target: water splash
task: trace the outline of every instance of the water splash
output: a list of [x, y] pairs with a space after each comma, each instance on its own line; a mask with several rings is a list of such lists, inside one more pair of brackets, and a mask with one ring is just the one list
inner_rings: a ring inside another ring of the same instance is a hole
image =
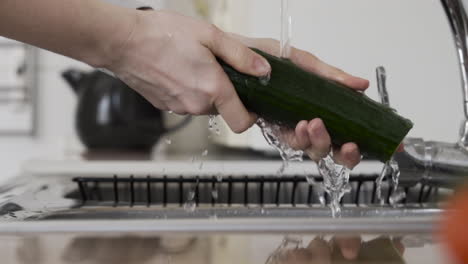
[[186, 202], [184, 204], [184, 210], [191, 213], [195, 211], [197, 205], [195, 199], [196, 194], [196, 190], [198, 186], [199, 182], [199, 179], [197, 178], [195, 185], [189, 192], [187, 198]]
[[390, 175], [391, 177], [391, 185], [389, 185], [389, 188], [393, 188], [392, 190], [392, 194], [390, 197], [389, 201], [392, 206], [394, 206], [400, 201], [406, 197], [406, 193], [402, 190], [398, 189], [399, 185], [400, 170], [397, 162], [392, 158], [386, 163], [384, 165], [380, 175], [376, 180], [377, 187], [376, 194], [377, 198], [381, 205], [385, 205], [385, 199], [382, 194], [382, 188], [383, 182], [386, 177]]
[[213, 191], [212, 189], [211, 195], [212, 193], [212, 198], [215, 200], [217, 200], [219, 196], [218, 190], [216, 187]]
[[218, 182], [222, 182], [223, 178], [223, 174], [221, 173], [217, 174], [216, 177]]
[[268, 144], [276, 149], [279, 153], [283, 161], [282, 165], [278, 172], [280, 174], [282, 174], [288, 166], [290, 161], [303, 161], [303, 151], [299, 150], [295, 150], [291, 148], [288, 144], [281, 139], [281, 126], [276, 124], [271, 124], [267, 122], [263, 119], [259, 117], [257, 124], [260, 128], [263, 135]]
[[320, 174], [323, 178], [323, 187], [325, 191], [330, 197], [330, 206], [332, 213], [332, 217], [341, 217], [341, 207], [340, 202], [345, 193], [350, 191], [349, 183], [349, 179], [351, 170], [342, 165], [336, 164], [331, 155], [327, 155], [327, 156], [319, 161], [318, 165], [318, 169]]
[[268, 74], [264, 76], [260, 77], [259, 76], [259, 80], [261, 84], [265, 86], [268, 85], [271, 79], [271, 73]]
[[[385, 205], [385, 200], [382, 196], [382, 187], [383, 181], [387, 175], [391, 175], [391, 179], [392, 183], [389, 187], [392, 187], [392, 194], [389, 200], [390, 204], [394, 206], [399, 201], [405, 198], [405, 194], [402, 190], [398, 190], [400, 171], [398, 164], [392, 157], [387, 163], [385, 163], [381, 173], [376, 181], [377, 185], [377, 197], [381, 205]], [[390, 108], [390, 103], [388, 90], [386, 84], [387, 74], [385, 68], [382, 66], [378, 66], [376, 70], [378, 89], [378, 93], [382, 104]], [[397, 110], [391, 109], [395, 112]]]
[[188, 198], [184, 205], [184, 207], [185, 211], [190, 212], [194, 212], [196, 208], [196, 203], [194, 199], [195, 197], [195, 190], [194, 192], [193, 190], [188, 193]]
[[208, 127], [209, 131], [210, 131], [216, 135], [220, 136], [220, 129], [215, 115], [209, 115], [208, 123]]
[[404, 190], [400, 189], [398, 189], [393, 192], [389, 199], [389, 203], [393, 206], [395, 206], [404, 199], [406, 198], [406, 192]]

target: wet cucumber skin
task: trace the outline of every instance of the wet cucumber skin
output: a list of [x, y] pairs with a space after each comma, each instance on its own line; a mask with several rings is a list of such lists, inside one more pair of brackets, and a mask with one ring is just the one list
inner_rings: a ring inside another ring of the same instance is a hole
[[371, 99], [365, 95], [341, 84], [326, 79], [313, 73], [307, 72], [286, 59], [281, 59], [256, 49], [252, 49], [268, 60], [272, 68], [270, 80], [266, 81], [259, 78], [241, 73], [222, 61], [218, 60], [233, 84], [240, 98], [249, 111], [255, 112], [260, 116], [271, 122], [276, 122], [286, 126], [293, 127], [301, 120], [311, 120], [318, 117], [322, 119], [332, 139], [333, 144], [339, 146], [348, 142], [353, 142], [358, 145], [362, 154], [367, 157], [376, 159], [384, 162], [389, 160], [413, 125], [411, 121], [399, 115], [393, 110]]

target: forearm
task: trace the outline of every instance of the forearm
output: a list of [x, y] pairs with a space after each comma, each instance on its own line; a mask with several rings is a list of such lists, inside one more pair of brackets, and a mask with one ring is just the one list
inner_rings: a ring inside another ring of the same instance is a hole
[[105, 67], [114, 55], [118, 53], [128, 38], [132, 31], [137, 19], [134, 11], [115, 6], [98, 0], [0, 0], [0, 35], [37, 46], [63, 55], [71, 57], [97, 67]]

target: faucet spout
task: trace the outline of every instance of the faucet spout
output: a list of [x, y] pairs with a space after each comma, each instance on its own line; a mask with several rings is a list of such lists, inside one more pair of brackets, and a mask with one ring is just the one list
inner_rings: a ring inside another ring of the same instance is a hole
[[459, 64], [461, 76], [463, 100], [464, 114], [465, 118], [462, 124], [460, 132], [459, 146], [468, 150], [468, 18], [464, 4], [462, 0], [440, 0], [443, 6], [449, 21], [454, 38]]

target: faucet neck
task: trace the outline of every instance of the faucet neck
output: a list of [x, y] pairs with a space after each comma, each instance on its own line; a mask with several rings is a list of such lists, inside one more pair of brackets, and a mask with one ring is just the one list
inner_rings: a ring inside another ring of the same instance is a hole
[[457, 51], [461, 76], [462, 84], [463, 103], [465, 120], [462, 125], [459, 145], [467, 149], [468, 149], [468, 18], [465, 7], [462, 0], [440, 0], [443, 6], [450, 23]]

